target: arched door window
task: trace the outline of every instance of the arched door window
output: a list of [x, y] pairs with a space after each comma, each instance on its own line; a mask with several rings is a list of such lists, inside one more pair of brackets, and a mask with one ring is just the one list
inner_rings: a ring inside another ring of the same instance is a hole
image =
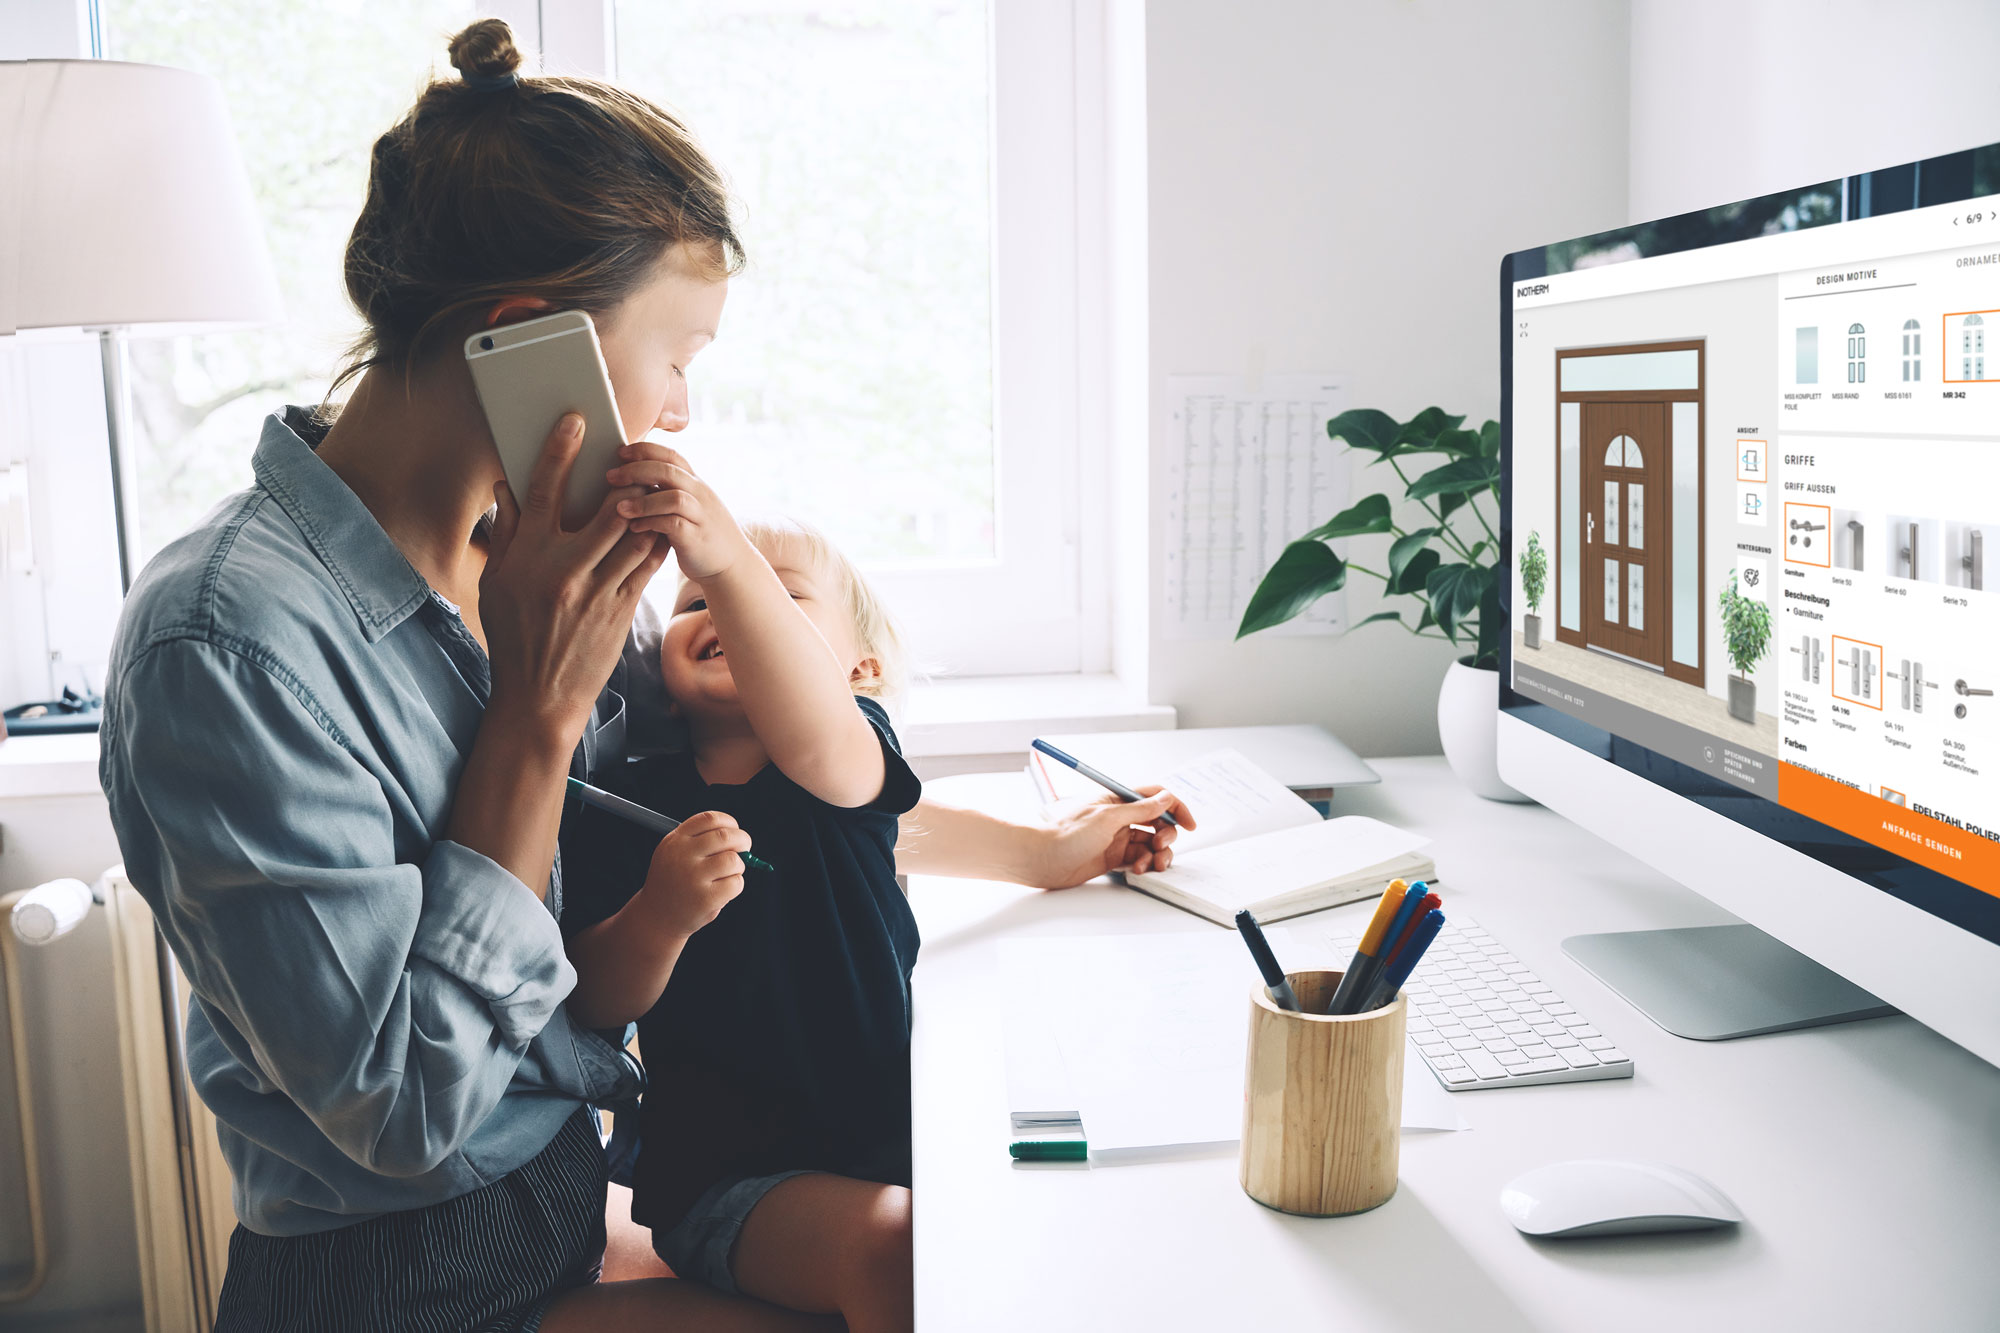
[[1909, 319], [1904, 323], [1902, 338], [1902, 380], [1907, 381], [1921, 381], [1921, 327], [1917, 319]]
[[1974, 313], [1966, 316], [1962, 324], [1962, 380], [1981, 380], [1985, 378], [1983, 358], [1984, 344], [1984, 321], [1980, 314]]
[[1857, 322], [1850, 325], [1847, 342], [1847, 383], [1865, 383], [1865, 330], [1863, 325]]
[[1607, 447], [1604, 462], [1605, 467], [1620, 467], [1641, 468], [1645, 465], [1639, 444], [1629, 436], [1621, 434], [1611, 440]]

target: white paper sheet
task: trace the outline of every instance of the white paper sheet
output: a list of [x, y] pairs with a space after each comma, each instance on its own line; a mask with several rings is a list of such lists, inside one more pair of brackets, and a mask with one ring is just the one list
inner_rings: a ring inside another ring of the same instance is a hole
[[[1168, 456], [1165, 566], [1168, 634], [1175, 639], [1232, 639], [1253, 591], [1284, 547], [1347, 506], [1351, 465], [1343, 446], [1327, 438], [1325, 424], [1342, 410], [1345, 395], [1335, 377], [1320, 375], [1265, 375], [1253, 392], [1230, 375], [1170, 376], [1168, 390], [1173, 446]], [[1345, 592], [1335, 592], [1273, 634], [1331, 634], [1345, 628]]]
[[[1115, 1162], [1177, 1149], [1230, 1144], [1240, 1139], [1249, 991], [1259, 978], [1245, 948], [1233, 933], [1012, 939], [999, 945], [1009, 1032], [1009, 1099], [1066, 1100], [1045, 1085], [1019, 1085], [1014, 1078], [1053, 1066], [1048, 1056], [1022, 1061], [1013, 1054], [1018, 1039], [1056, 1044], [1094, 1158]], [[1460, 1129], [1464, 1123], [1413, 1050], [1406, 1061], [1403, 1125], [1407, 1129]], [[1289, 968], [1336, 965], [1322, 940], [1277, 927], [1267, 932], [1274, 951]], [[1053, 1109], [1015, 1104], [1010, 1110]]]

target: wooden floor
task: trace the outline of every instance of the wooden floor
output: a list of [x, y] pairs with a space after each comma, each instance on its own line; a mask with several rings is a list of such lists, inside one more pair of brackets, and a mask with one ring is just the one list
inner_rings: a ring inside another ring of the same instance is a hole
[[1777, 701], [1775, 692], [1759, 691], [1755, 726], [1729, 715], [1725, 699], [1714, 697], [1700, 687], [1671, 679], [1659, 672], [1602, 653], [1556, 642], [1545, 626], [1540, 648], [1527, 650], [1520, 634], [1515, 635], [1516, 661], [1726, 739], [1732, 739], [1768, 757], [1779, 754], [1777, 715], [1765, 710]]

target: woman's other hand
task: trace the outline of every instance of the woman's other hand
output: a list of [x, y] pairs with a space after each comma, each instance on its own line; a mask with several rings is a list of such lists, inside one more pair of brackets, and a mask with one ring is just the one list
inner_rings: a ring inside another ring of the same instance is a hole
[[1136, 788], [1147, 799], [1131, 804], [1109, 794], [1087, 800], [1073, 800], [1057, 806], [1050, 814], [1050, 828], [1038, 837], [1029, 882], [1048, 889], [1069, 888], [1109, 872], [1146, 873], [1168, 869], [1173, 859], [1172, 844], [1179, 831], [1161, 818], [1169, 812], [1184, 830], [1195, 827], [1195, 820], [1183, 802], [1158, 786]]
[[642, 440], [621, 449], [622, 464], [609, 470], [606, 477], [613, 486], [650, 488], [647, 492], [619, 501], [618, 511], [635, 533], [660, 533], [671, 543], [683, 575], [696, 582], [722, 574], [754, 549], [712, 488], [697, 475], [683, 456], [670, 447]]
[[556, 424], [535, 467], [527, 497], [519, 504], [504, 481], [495, 486], [498, 512], [480, 588], [480, 608], [492, 672], [492, 706], [510, 717], [528, 716], [545, 729], [546, 738], [567, 748], [580, 736], [592, 706], [617, 661], [644, 588], [667, 556], [667, 544], [651, 532], [633, 531], [617, 509], [637, 491], [613, 492], [586, 526], [572, 533], [561, 528], [560, 515], [567, 479], [583, 440], [583, 418], [570, 412]]

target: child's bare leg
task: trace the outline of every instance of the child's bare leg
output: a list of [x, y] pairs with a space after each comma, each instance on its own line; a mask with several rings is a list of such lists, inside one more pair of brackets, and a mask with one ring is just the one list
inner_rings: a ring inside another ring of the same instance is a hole
[[906, 1188], [813, 1172], [789, 1178], [772, 1188], [749, 1213], [735, 1246], [732, 1271], [740, 1291], [794, 1310], [842, 1314], [850, 1333], [906, 1333], [914, 1327], [911, 1213], [911, 1192]]

